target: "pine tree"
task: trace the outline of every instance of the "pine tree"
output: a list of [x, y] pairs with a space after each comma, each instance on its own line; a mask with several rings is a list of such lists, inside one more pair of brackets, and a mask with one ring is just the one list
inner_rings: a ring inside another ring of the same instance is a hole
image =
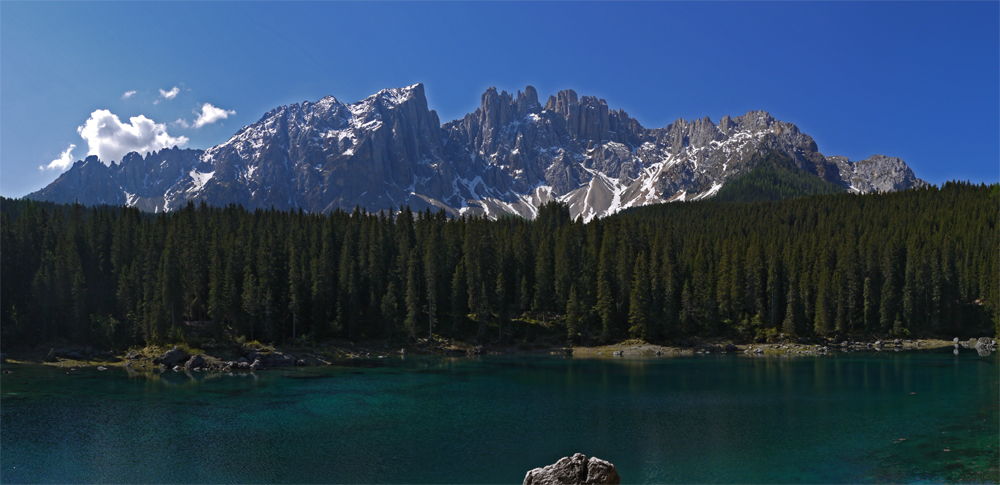
[[565, 226], [559, 230], [558, 243], [554, 248], [554, 309], [560, 312], [565, 309], [568, 302], [568, 294], [574, 280], [574, 276], [577, 272], [575, 265], [575, 256], [579, 255], [580, 249], [575, 225]]
[[498, 338], [501, 343], [503, 340], [503, 326], [508, 317], [507, 313], [508, 311], [508, 298], [507, 285], [505, 276], [505, 272], [502, 268], [497, 274], [496, 287], [497, 309], [498, 331]]
[[679, 319], [679, 312], [681, 308], [681, 293], [679, 289], [682, 284], [679, 279], [671, 245], [668, 238], [663, 245], [660, 275], [663, 303], [662, 312], [659, 319], [654, 319], [660, 321], [659, 330], [655, 333], [661, 336], [672, 336], [677, 330]]
[[608, 228], [605, 232], [603, 241], [601, 246], [599, 267], [597, 277], [597, 302], [596, 309], [601, 321], [601, 334], [599, 339], [603, 342], [607, 342], [614, 338], [617, 306], [616, 301], [616, 292], [614, 286], [614, 256], [617, 239], [613, 228]]
[[615, 300], [615, 314], [613, 335], [618, 336], [629, 327], [627, 320], [629, 313], [630, 293], [632, 286], [633, 268], [635, 257], [634, 237], [632, 236], [633, 228], [631, 223], [626, 222], [618, 226], [617, 242], [614, 258], [614, 287], [616, 291]]
[[863, 285], [863, 301], [864, 323], [865, 331], [870, 332], [875, 331], [878, 325], [877, 312], [877, 305], [873, 293], [871, 277], [865, 277]]
[[631, 338], [648, 339], [648, 328], [651, 314], [650, 295], [650, 284], [646, 261], [646, 254], [642, 251], [635, 261], [632, 289], [630, 294], [629, 331]]
[[391, 281], [387, 289], [382, 298], [381, 307], [381, 313], [390, 345], [394, 331], [400, 325], [400, 314], [399, 303], [397, 297], [398, 290], [396, 287], [395, 282]]
[[520, 308], [524, 311], [528, 311], [531, 307], [533, 295], [526, 271], [521, 278], [519, 287], [520, 293]]
[[764, 259], [760, 249], [760, 242], [754, 237], [749, 244], [747, 250], [746, 264], [747, 268], [746, 277], [746, 290], [745, 295], [746, 301], [745, 305], [750, 315], [759, 317], [759, 321], [769, 321], [766, 293], [766, 270], [764, 264]]
[[713, 281], [714, 272], [711, 266], [710, 257], [705, 255], [703, 249], [699, 248], [694, 261], [694, 268], [692, 292], [694, 306], [692, 315], [693, 323], [707, 334], [716, 334], [717, 314]]
[[[412, 254], [409, 259], [409, 267], [407, 273], [407, 283], [405, 300], [407, 313], [405, 323], [405, 325], [411, 339], [416, 339], [417, 331], [417, 327], [419, 323], [420, 303], [419, 297], [420, 293], [419, 280], [420, 282], [419, 267], [419, 258]], [[416, 253], [416, 248], [411, 251]]]
[[428, 338], [433, 339], [434, 322], [437, 315], [438, 288], [439, 284], [438, 277], [438, 270], [440, 263], [439, 253], [436, 235], [432, 235], [427, 239], [424, 257], [424, 273], [427, 298], [428, 324]]
[[685, 333], [691, 332], [694, 328], [696, 324], [694, 297], [691, 290], [691, 283], [686, 279], [683, 284], [683, 288], [681, 293], [679, 313], [678, 324], [679, 322], [680, 332]]
[[288, 246], [290, 254], [289, 275], [289, 309], [292, 314], [293, 323], [292, 328], [292, 339], [297, 338], [297, 333], [298, 315], [304, 313], [307, 288], [300, 263], [299, 253], [294, 242], [290, 242]]
[[467, 278], [464, 258], [459, 261], [452, 278], [451, 308], [452, 320], [452, 333], [454, 334], [462, 325], [468, 313], [468, 303]]
[[248, 266], [245, 272], [243, 287], [243, 310], [246, 314], [250, 340], [255, 341], [255, 324], [259, 318], [259, 303], [256, 278], [251, 272]]
[[784, 319], [782, 325], [782, 330], [786, 335], [791, 336], [798, 335], [798, 327], [800, 319], [799, 314], [798, 290], [796, 282], [793, 278], [788, 284], [787, 304]]
[[580, 343], [582, 339], [581, 330], [582, 332], [582, 324], [585, 317], [583, 307], [576, 290], [576, 285], [572, 285], [570, 291], [567, 306], [567, 327], [568, 341], [572, 343]]
[[916, 265], [917, 257], [915, 248], [912, 245], [907, 252], [907, 261], [905, 267], [904, 282], [902, 292], [902, 317], [900, 321], [894, 323], [894, 334], [902, 337], [904, 333], [909, 334], [908, 328], [915, 328], [917, 325], [917, 306], [918, 292], [917, 269]]
[[902, 311], [900, 303], [902, 299], [902, 293], [904, 280], [902, 260], [903, 256], [903, 249], [897, 240], [893, 240], [886, 245], [882, 263], [883, 283], [879, 308], [880, 318], [880, 333], [890, 333], [895, 323], [895, 316]]
[[548, 237], [542, 239], [535, 258], [535, 297], [533, 309], [537, 311], [549, 311], [553, 309], [554, 289], [555, 284], [554, 275], [554, 267], [552, 253], [552, 245]]
[[820, 271], [820, 276], [817, 284], [814, 326], [814, 332], [822, 337], [833, 331], [834, 327], [831, 313], [830, 296], [831, 290], [829, 270], [824, 266]]

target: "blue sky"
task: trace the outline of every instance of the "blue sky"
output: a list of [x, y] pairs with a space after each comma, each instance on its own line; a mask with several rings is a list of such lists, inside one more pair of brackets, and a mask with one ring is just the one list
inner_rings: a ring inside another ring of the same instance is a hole
[[812, 135], [824, 155], [844, 155], [855, 161], [879, 153], [903, 158], [920, 177], [936, 185], [953, 179], [992, 183], [1000, 180], [1000, 2], [824, 2], [446, 3], [28, 2], [0, 2], [0, 195], [17, 198], [47, 185], [64, 170], [53, 160], [79, 160], [106, 141], [94, 126], [117, 119], [121, 135], [133, 134], [135, 143], [181, 143], [190, 148], [206, 148], [223, 141], [276, 106], [333, 95], [343, 102], [355, 102], [381, 89], [424, 82], [429, 103], [444, 123], [477, 109], [483, 91], [491, 85], [511, 93], [533, 84], [543, 99], [563, 88], [604, 98], [612, 109], [622, 108], [648, 128], [664, 126], [679, 118], [737, 116], [760, 108]]

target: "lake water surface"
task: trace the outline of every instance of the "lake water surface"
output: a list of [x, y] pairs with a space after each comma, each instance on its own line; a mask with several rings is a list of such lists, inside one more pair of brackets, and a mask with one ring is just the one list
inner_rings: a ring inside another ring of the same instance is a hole
[[578, 452], [612, 461], [625, 482], [750, 483], [996, 482], [1000, 457], [1000, 368], [996, 354], [984, 358], [971, 349], [907, 352], [862, 353], [796, 358], [714, 355], [638, 360], [606, 360], [524, 356], [467, 358], [417, 357], [374, 359], [347, 366], [274, 370], [235, 376], [167, 372], [157, 378], [131, 376], [123, 369], [82, 369], [69, 375], [59, 367], [4, 365], [16, 373], [0, 376], [0, 483], [47, 482], [248, 483], [270, 482], [521, 483], [526, 471]]

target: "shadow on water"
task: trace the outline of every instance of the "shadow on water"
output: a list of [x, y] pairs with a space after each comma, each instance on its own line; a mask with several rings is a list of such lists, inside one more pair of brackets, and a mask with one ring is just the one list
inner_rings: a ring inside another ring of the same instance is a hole
[[331, 374], [309, 373], [289, 373], [284, 376], [285, 378], [294, 379], [328, 379], [335, 377]]
[[212, 394], [221, 395], [229, 397], [236, 398], [243, 396], [253, 391], [253, 389], [209, 389], [205, 391]]
[[381, 359], [377, 360], [373, 359], [345, 359], [331, 362], [330, 366], [337, 367], [348, 367], [371, 368], [379, 368], [386, 367], [386, 365]]

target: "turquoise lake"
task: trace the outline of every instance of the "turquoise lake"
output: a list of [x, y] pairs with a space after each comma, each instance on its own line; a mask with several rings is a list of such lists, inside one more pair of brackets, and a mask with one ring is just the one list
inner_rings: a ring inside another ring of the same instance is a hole
[[910, 352], [859, 353], [797, 358], [708, 355], [638, 360], [516, 356], [469, 358], [419, 357], [372, 359], [333, 367], [274, 370], [236, 376], [167, 372], [157, 378], [130, 376], [124, 369], [81, 369], [68, 376], [66, 367], [3, 365], [14, 373], [0, 376], [0, 483], [140, 482], [145, 483], [521, 483], [527, 471], [577, 452], [614, 462], [625, 483], [779, 483], [996, 482], [1000, 451], [1000, 365], [996, 354], [985, 356], [964, 348], [955, 356], [951, 348]]

